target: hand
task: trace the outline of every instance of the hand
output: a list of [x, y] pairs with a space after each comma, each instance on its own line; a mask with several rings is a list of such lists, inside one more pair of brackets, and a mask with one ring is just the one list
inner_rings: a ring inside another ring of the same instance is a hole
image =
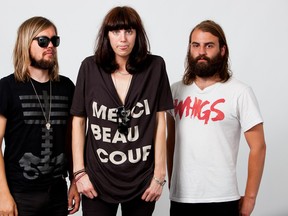
[[164, 186], [162, 186], [153, 179], [152, 178], [150, 185], [146, 190], [142, 196], [141, 199], [147, 202], [158, 201], [162, 193], [163, 187]]
[[8, 195], [2, 194], [0, 196], [0, 215], [3, 216], [18, 216], [18, 212], [16, 204], [11, 194]]
[[79, 210], [80, 204], [80, 195], [77, 190], [76, 183], [75, 185], [75, 180], [73, 180], [72, 182], [71, 180], [70, 187], [68, 193], [68, 210], [69, 214], [73, 214]]
[[239, 203], [240, 215], [241, 216], [250, 216], [254, 208], [255, 204], [255, 198], [251, 198], [243, 196], [242, 196]]
[[77, 189], [80, 194], [84, 194], [87, 197], [91, 199], [93, 199], [93, 198], [98, 196], [98, 195], [91, 182], [88, 175], [86, 173], [84, 176], [79, 179], [76, 183]]

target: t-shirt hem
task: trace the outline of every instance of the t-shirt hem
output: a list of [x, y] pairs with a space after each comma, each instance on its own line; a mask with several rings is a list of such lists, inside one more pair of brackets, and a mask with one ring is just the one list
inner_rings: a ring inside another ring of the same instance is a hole
[[190, 198], [184, 198], [170, 197], [170, 200], [175, 202], [186, 203], [211, 203], [216, 202], [214, 203], [221, 202], [226, 202], [238, 200], [240, 199], [240, 196], [230, 196], [232, 197], [215, 198], [200, 199]]

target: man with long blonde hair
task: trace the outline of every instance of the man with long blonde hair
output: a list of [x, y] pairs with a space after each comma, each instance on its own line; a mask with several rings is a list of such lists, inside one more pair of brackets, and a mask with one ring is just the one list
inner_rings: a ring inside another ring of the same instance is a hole
[[79, 207], [80, 197], [75, 186], [71, 181], [69, 193], [67, 189], [66, 177], [68, 173], [69, 166], [68, 162], [71, 146], [69, 142], [69, 124], [70, 120], [69, 111], [74, 90], [74, 84], [69, 78], [59, 75], [59, 69], [57, 57], [57, 48], [60, 43], [60, 38], [57, 33], [57, 28], [51, 21], [43, 17], [33, 17], [23, 22], [19, 27], [13, 55], [14, 61], [14, 73], [0, 79], [0, 149], [5, 139], [5, 146], [4, 155], [0, 151], [0, 215], [43, 216], [64, 216], [76, 212]]

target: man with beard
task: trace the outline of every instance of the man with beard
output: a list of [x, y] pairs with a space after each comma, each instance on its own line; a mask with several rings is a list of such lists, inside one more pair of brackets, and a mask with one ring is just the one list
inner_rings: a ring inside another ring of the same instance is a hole
[[[197, 25], [191, 32], [186, 60], [186, 69], [182, 81], [174, 83], [171, 87], [174, 101], [174, 110], [169, 111], [167, 118], [168, 135], [167, 139], [168, 165], [168, 171], [171, 203], [170, 212], [171, 216], [199, 215], [204, 216], [218, 215], [225, 216], [249, 216], [253, 210], [259, 188], [264, 166], [266, 150], [263, 128], [263, 120], [254, 93], [249, 86], [237, 80], [231, 75], [228, 62], [229, 50], [223, 30], [218, 24], [210, 20], [206, 20]], [[240, 196], [237, 184], [236, 165], [241, 132], [242, 130], [250, 150], [248, 162], [248, 177], [244, 196]]]
[[[0, 150], [0, 215], [20, 216], [52, 216], [64, 216], [76, 212], [79, 207], [80, 198], [72, 177], [68, 193], [67, 189], [66, 177], [68, 174], [68, 160], [71, 153], [71, 145], [69, 138], [69, 131], [70, 120], [69, 111], [74, 91], [74, 84], [69, 78], [59, 75], [59, 70], [57, 56], [57, 48], [60, 42], [56, 27], [51, 21], [43, 17], [33, 17], [23, 22], [19, 29], [13, 55], [14, 65], [14, 73], [0, 80], [0, 149], [5, 138], [5, 145], [4, 156]], [[70, 169], [72, 174], [72, 166]]]

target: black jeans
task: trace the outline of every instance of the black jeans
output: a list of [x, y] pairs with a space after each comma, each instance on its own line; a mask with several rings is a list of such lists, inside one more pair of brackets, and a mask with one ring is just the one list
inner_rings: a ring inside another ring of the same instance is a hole
[[121, 205], [122, 216], [152, 216], [152, 214], [155, 208], [155, 202], [146, 202], [141, 199], [141, 197], [138, 197], [130, 201], [122, 203], [112, 203], [108, 203], [96, 197], [96, 198], [92, 199], [85, 197], [87, 196], [82, 195], [82, 206], [83, 216], [97, 216], [95, 215], [104, 216], [116, 216], [119, 204]]
[[33, 191], [17, 193], [11, 193], [16, 203], [19, 215], [20, 216], [67, 216], [68, 212], [67, 184], [65, 179], [59, 178], [55, 184], [51, 185], [47, 190], [37, 191]]
[[216, 203], [182, 203], [171, 201], [170, 210], [170, 216], [239, 216], [239, 200], [235, 200], [237, 201], [224, 202]]

